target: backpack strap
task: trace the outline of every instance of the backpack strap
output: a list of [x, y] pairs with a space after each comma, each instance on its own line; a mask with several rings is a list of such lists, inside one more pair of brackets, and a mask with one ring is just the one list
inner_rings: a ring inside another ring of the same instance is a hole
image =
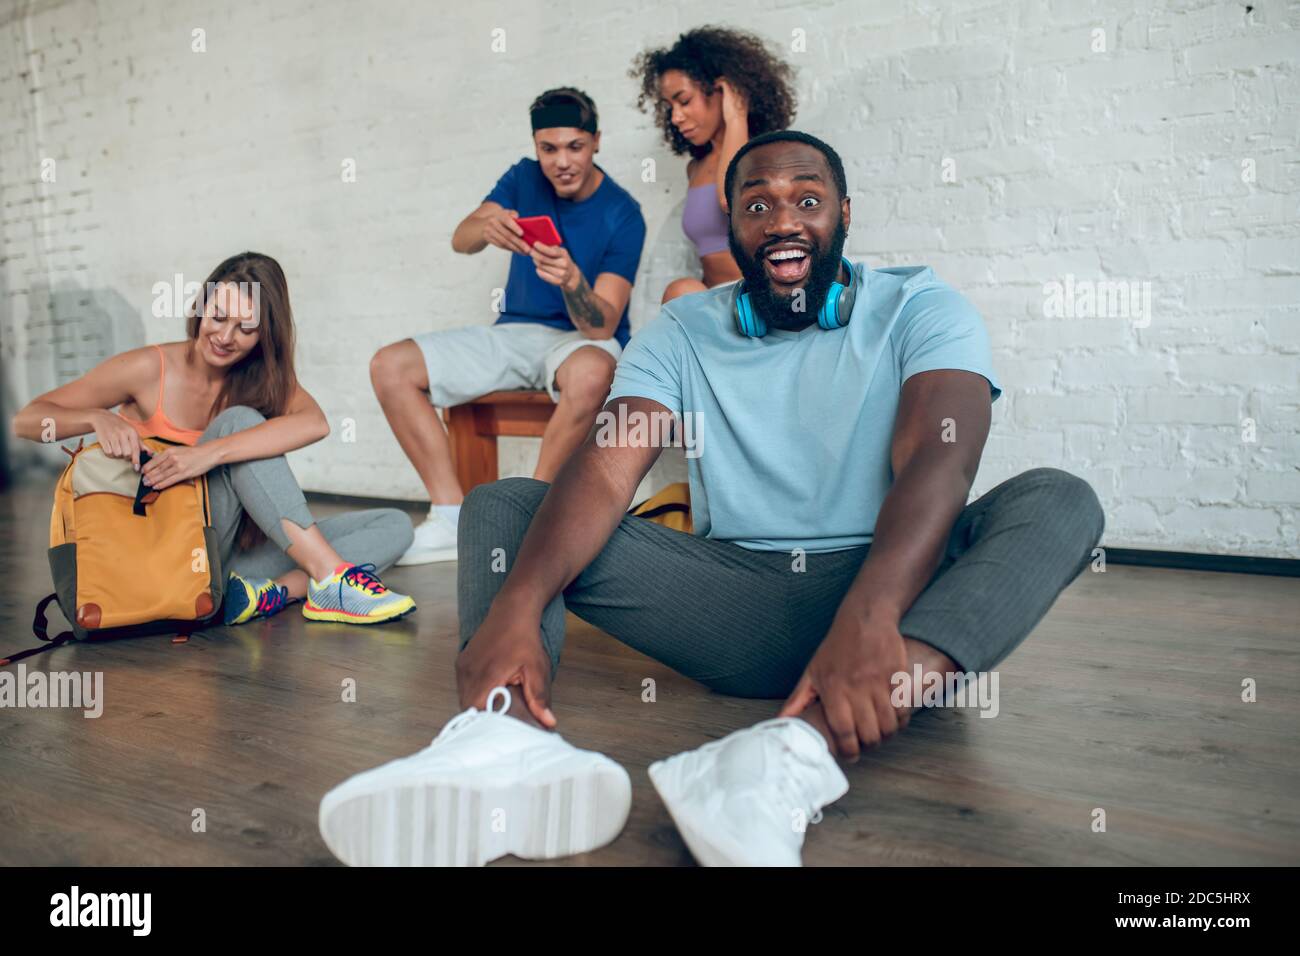
[[73, 636], [71, 632], [65, 632], [47, 643], [12, 654], [7, 657], [0, 659], [0, 666], [4, 666], [55, 648], [72, 640]]
[[153, 456], [145, 449], [141, 447], [139, 460], [141, 467], [141, 474], [138, 484], [133, 505], [133, 514], [140, 516], [146, 516], [145, 504], [150, 504], [157, 499], [159, 492], [144, 483], [143, 467]]
[[656, 506], [647, 510], [638, 512], [634, 509], [627, 513], [631, 516], [638, 516], [646, 518], [651, 518], [668, 513], [673, 512], [690, 513], [690, 505], [686, 503], [669, 501]]
[[66, 630], [51, 639], [48, 634], [48, 620], [45, 611], [50, 602], [57, 599], [57, 592], [48, 595], [38, 603], [33, 620], [33, 634], [45, 644], [24, 650], [0, 659], [0, 667], [52, 649], [73, 640], [75, 636], [71, 630]]

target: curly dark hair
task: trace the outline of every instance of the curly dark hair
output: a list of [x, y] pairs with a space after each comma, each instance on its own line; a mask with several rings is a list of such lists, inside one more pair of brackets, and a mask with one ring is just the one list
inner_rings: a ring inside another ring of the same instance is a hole
[[671, 123], [671, 105], [660, 98], [659, 80], [667, 70], [680, 70], [700, 85], [707, 96], [716, 91], [716, 79], [723, 76], [744, 96], [748, 105], [749, 129], [751, 136], [788, 127], [796, 114], [796, 98], [793, 88], [793, 68], [769, 50], [761, 38], [745, 31], [716, 27], [700, 27], [680, 35], [672, 47], [644, 51], [636, 56], [629, 77], [641, 79], [641, 90], [637, 99], [637, 107], [645, 112], [647, 102], [653, 103], [656, 122], [674, 154], [689, 152], [696, 160], [708, 154], [713, 144], [694, 146]]

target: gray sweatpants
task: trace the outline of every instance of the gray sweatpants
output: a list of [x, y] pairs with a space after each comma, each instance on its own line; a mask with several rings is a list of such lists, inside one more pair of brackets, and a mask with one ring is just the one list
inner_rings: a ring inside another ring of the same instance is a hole
[[[212, 524], [219, 540], [222, 568], [249, 577], [276, 578], [299, 567], [285, 552], [289, 544], [280, 519], [287, 518], [305, 529], [314, 523], [344, 561], [354, 564], [373, 563], [379, 573], [391, 566], [413, 541], [413, 525], [405, 512], [391, 508], [360, 510], [315, 521], [284, 455], [217, 466], [208, 473]], [[257, 410], [243, 405], [227, 407], [211, 421], [198, 440], [200, 444], [262, 423], [266, 420]], [[246, 551], [234, 551], [241, 512], [246, 510], [268, 538]]]
[[[564, 640], [565, 609], [639, 651], [718, 692], [741, 697], [779, 698], [789, 695], [829, 628], [838, 606], [869, 552], [869, 546], [805, 556], [805, 571], [795, 571], [792, 553], [748, 550], [737, 545], [682, 533], [639, 517], [625, 516], [595, 559], [546, 607], [541, 620], [542, 641], [557, 668]], [[1095, 493], [1085, 481], [1058, 469], [1036, 468], [1009, 479], [965, 507], [956, 520], [939, 569], [901, 621], [900, 633], [938, 648], [963, 671], [989, 671], [1028, 635], [1066, 586], [1085, 568], [1102, 534], [1105, 518]], [[532, 478], [508, 478], [473, 488], [460, 511], [458, 583], [461, 649], [474, 637], [506, 575], [493, 569], [495, 548], [504, 548], [508, 569], [550, 484]]]

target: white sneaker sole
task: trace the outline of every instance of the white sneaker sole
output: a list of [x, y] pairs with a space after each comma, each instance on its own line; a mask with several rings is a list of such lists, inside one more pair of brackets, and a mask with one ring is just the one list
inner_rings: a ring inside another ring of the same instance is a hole
[[442, 562], [455, 562], [458, 558], [458, 549], [454, 547], [439, 549], [412, 547], [395, 562], [395, 566], [408, 566]]
[[318, 824], [324, 841], [337, 858], [353, 866], [481, 866], [508, 853], [529, 860], [549, 859], [587, 852], [608, 844], [623, 830], [630, 809], [631, 781], [623, 768], [611, 762], [602, 766], [575, 767], [540, 781], [501, 786], [438, 778], [397, 780], [377, 788], [375, 780], [351, 789], [346, 782], [323, 797]]

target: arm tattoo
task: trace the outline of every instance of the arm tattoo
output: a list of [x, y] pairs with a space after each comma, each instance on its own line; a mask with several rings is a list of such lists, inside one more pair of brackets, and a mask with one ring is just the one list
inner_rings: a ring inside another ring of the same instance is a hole
[[571, 319], [580, 327], [584, 326], [599, 329], [605, 326], [605, 315], [600, 307], [598, 298], [588, 284], [584, 276], [580, 276], [580, 282], [576, 290], [572, 292], [564, 290], [563, 295]]

